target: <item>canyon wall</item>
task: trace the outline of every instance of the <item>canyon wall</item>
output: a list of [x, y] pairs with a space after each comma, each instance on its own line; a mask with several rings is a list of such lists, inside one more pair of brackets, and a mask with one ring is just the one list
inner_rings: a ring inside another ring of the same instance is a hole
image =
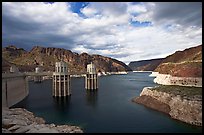
[[[180, 95], [176, 95], [164, 92], [161, 92], [156, 90], [152, 90], [152, 88], [150, 87], [145, 87], [142, 91], [139, 97], [134, 98], [133, 101], [137, 103], [142, 104], [153, 109], [166, 113], [172, 117], [174, 119], [175, 119], [194, 125], [198, 126], [202, 126], [202, 97], [196, 96], [189, 98], [181, 97]], [[149, 100], [145, 100], [146, 97]]]

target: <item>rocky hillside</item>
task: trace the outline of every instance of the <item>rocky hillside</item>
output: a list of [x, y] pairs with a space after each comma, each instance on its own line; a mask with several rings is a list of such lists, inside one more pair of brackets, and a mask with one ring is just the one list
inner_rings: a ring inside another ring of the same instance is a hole
[[163, 59], [164, 58], [160, 58], [158, 59], [144, 60], [138, 61], [134, 61], [129, 63], [129, 66], [132, 70], [137, 71], [152, 71], [156, 69], [159, 64], [160, 64]]
[[26, 53], [26, 51], [22, 48], [18, 48], [12, 45], [4, 48], [2, 48], [2, 56], [8, 60], [9, 61], [11, 61], [17, 57], [19, 57]]
[[[62, 60], [68, 63], [71, 73], [75, 74], [78, 73], [82, 73], [86, 72], [86, 65], [92, 62], [95, 64], [98, 71], [110, 72], [125, 71], [129, 71], [131, 70], [127, 65], [122, 62], [112, 58], [106, 57], [99, 55], [90, 55], [86, 53], [79, 54], [66, 49], [49, 47], [45, 47], [35, 46], [29, 51], [28, 52], [21, 48], [17, 48], [14, 46], [9, 46], [2, 49], [2, 59], [10, 63], [12, 63], [16, 65], [20, 68], [20, 71], [34, 71], [35, 66], [43, 66], [44, 71], [54, 71], [54, 68], [55, 62]], [[2, 63], [3, 64], [6, 62]]]
[[183, 51], [178, 51], [173, 54], [166, 57], [154, 71], [158, 72], [162, 74], [169, 74], [173, 76], [182, 77], [202, 77], [202, 45], [200, 45], [198, 46], [186, 49]]
[[177, 63], [187, 61], [194, 61], [198, 60], [197, 61], [201, 60], [202, 62], [202, 45], [199, 45], [195, 47], [188, 48], [182, 51], [177, 51], [173, 54], [168, 56], [164, 59], [163, 63], [171, 62], [173, 63]]

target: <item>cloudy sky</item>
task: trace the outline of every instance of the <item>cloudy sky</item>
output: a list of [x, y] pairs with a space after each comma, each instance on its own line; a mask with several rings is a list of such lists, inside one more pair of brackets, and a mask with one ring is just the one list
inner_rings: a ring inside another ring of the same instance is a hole
[[69, 2], [65, 3], [61, 2], [51, 3], [32, 3], [2, 2], [2, 46], [14, 45], [29, 50], [35, 45], [63, 48], [79, 53], [86, 52], [90, 54], [98, 54], [114, 58], [122, 61], [127, 64], [131, 61], [141, 60], [165, 57], [173, 53], [178, 50], [184, 50], [184, 49], [202, 44], [202, 2], [172, 2], [168, 3], [152, 2], [136, 2], [132, 3], [120, 2], [106, 2]]

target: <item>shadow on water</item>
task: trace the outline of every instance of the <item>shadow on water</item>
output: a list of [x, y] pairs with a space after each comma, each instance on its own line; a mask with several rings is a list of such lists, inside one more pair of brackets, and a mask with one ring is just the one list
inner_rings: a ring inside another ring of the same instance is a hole
[[67, 96], [65, 97], [53, 97], [53, 100], [55, 108], [56, 109], [60, 111], [64, 111], [69, 108], [70, 103], [71, 99], [71, 96]]
[[13, 105], [14, 106], [8, 107], [11, 108], [29, 108], [29, 104], [30, 104], [28, 100], [29, 96], [28, 94], [28, 96], [23, 99], [23, 100], [18, 103]]
[[93, 90], [95, 91], [89, 90], [86, 91], [86, 96], [87, 104], [93, 106], [91, 107], [96, 107], [97, 105], [98, 91], [99, 90]]

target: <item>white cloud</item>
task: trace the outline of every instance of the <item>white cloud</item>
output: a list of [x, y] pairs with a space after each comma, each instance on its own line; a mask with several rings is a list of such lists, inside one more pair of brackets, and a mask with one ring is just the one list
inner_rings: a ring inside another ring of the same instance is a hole
[[[40, 44], [46, 46], [64, 47], [66, 49], [71, 49], [72, 51], [80, 53], [85, 52], [92, 54], [98, 54], [115, 58], [124, 62], [127, 64], [131, 61], [165, 57], [170, 54], [175, 52], [177, 50], [182, 50], [186, 48], [198, 45], [202, 43], [202, 26], [195, 24], [199, 24], [199, 19], [195, 22], [186, 22], [184, 21], [194, 17], [193, 15], [198, 16], [201, 11], [193, 8], [189, 9], [185, 6], [185, 11], [192, 12], [190, 17], [184, 15], [181, 22], [178, 18], [183, 14], [168, 16], [167, 18], [163, 17], [168, 13], [166, 9], [162, 8], [163, 6], [169, 9], [169, 4], [165, 5], [158, 3], [140, 3], [136, 4], [128, 3], [91, 3], [80, 10], [80, 11], [89, 18], [82, 18], [76, 13], [72, 13], [69, 3], [55, 3], [51, 4], [39, 3], [8, 3], [3, 2], [2, 17], [3, 40], [2, 44], [14, 43], [26, 46], [31, 45]], [[147, 27], [135, 27], [131, 25], [130, 20], [143, 22], [146, 21], [151, 21], [154, 25]], [[135, 17], [134, 13], [138, 13]], [[174, 8], [175, 11], [178, 8]], [[163, 13], [157, 13], [163, 11]]]
[[128, 6], [127, 11], [129, 13], [142, 13], [147, 12], [147, 8], [143, 5], [142, 4], [138, 4], [134, 5], [130, 3], [127, 3]]
[[82, 8], [81, 11], [85, 16], [89, 17], [93, 17], [97, 12], [98, 11], [93, 8], [85, 7], [86, 8]]
[[135, 17], [132, 17], [133, 22], [134, 21], [145, 22], [152, 22], [152, 16], [153, 12], [147, 12], [143, 13]]
[[[4, 14], [7, 14], [14, 17], [19, 18], [24, 18], [24, 21], [28, 20], [29, 21], [33, 21], [43, 23], [53, 22], [57, 22], [61, 21], [63, 22], [69, 20], [70, 20], [70, 18], [69, 16], [73, 13], [69, 12], [67, 11], [69, 11], [68, 8], [69, 8], [66, 3], [59, 2], [59, 3], [52, 4], [48, 4], [36, 2], [27, 2], [23, 3], [19, 2], [15, 3], [8, 3], [4, 2], [3, 5], [3, 7], [5, 10]], [[9, 12], [6, 12], [7, 11]]]
[[126, 14], [127, 8], [127, 4], [123, 2], [92, 2], [94, 3], [90, 3], [90, 7], [95, 9], [99, 11], [102, 14], [106, 16], [111, 16], [118, 17], [118, 16]]

